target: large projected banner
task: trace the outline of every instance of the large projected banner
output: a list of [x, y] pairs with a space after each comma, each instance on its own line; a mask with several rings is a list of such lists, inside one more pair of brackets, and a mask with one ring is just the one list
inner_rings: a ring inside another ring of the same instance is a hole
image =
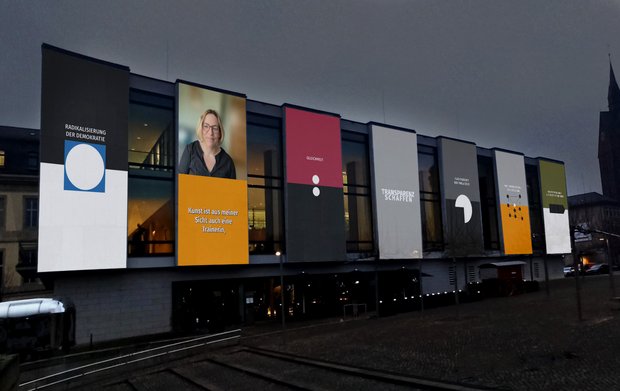
[[565, 173], [565, 169], [563, 164], [559, 162], [555, 162], [539, 159], [539, 167], [544, 225], [545, 230], [546, 250], [547, 254], [562, 254], [571, 252], [570, 234], [568, 208]]
[[498, 205], [500, 205], [499, 213], [502, 247], [504, 254], [532, 254], [531, 232], [524, 160], [522, 155], [495, 150], [494, 155], [495, 170], [496, 174]]
[[340, 128], [340, 120], [338, 116], [313, 112], [285, 106], [284, 110], [285, 120], [287, 181], [286, 186], [286, 226], [287, 260], [292, 262], [301, 261], [325, 261], [346, 259], [346, 243], [344, 221], [344, 204], [342, 170], [342, 158]]
[[184, 83], [177, 82], [178, 110], [178, 199], [177, 262], [178, 266], [228, 264], [245, 264], [249, 263], [248, 234], [246, 141], [246, 102], [245, 97], [220, 92]]
[[484, 249], [478, 174], [477, 154], [475, 144], [439, 137], [438, 142], [439, 162], [442, 191], [442, 209], [444, 233], [444, 239], [446, 246], [446, 251], [452, 256], [461, 256], [478, 255], [482, 253]]
[[409, 259], [422, 257], [422, 240], [417, 151], [417, 135], [412, 132], [403, 131], [372, 124], [371, 129], [374, 177], [374, 198], [376, 202], [376, 212], [377, 234], [379, 253], [380, 259]]
[[128, 140], [127, 136], [128, 120], [129, 69], [93, 60], [44, 45], [43, 52], [40, 158], [39, 241], [38, 272], [119, 268], [126, 268], [127, 238]]

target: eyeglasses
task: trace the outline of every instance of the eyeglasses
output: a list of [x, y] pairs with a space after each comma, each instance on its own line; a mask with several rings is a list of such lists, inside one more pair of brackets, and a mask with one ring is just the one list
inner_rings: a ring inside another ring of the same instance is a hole
[[211, 130], [214, 134], [220, 132], [220, 126], [218, 125], [213, 125], [203, 124], [203, 129], [208, 131]]

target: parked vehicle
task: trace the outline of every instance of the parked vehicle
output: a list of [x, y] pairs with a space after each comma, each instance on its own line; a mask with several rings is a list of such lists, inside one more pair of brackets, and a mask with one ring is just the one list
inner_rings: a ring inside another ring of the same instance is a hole
[[585, 274], [587, 275], [604, 274], [608, 274], [609, 272], [608, 265], [606, 264], [593, 264], [586, 270]]
[[23, 300], [0, 302], [0, 353], [17, 353], [34, 355], [38, 352], [56, 349], [66, 349], [75, 344], [75, 307], [69, 300], [65, 299], [36, 298]]
[[[595, 264], [591, 265], [591, 267], [586, 270], [586, 275], [607, 274], [609, 274], [609, 266], [606, 262], [601, 264]], [[619, 270], [619, 266], [615, 265], [613, 267], [614, 272]]]

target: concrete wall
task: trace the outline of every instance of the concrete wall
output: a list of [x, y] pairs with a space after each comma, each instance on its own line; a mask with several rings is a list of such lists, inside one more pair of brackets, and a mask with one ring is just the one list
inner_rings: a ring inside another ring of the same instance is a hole
[[54, 295], [69, 298], [74, 302], [76, 309], [76, 344], [89, 343], [91, 334], [95, 343], [110, 340], [167, 332], [171, 330], [172, 297], [171, 290], [172, 275], [168, 271], [102, 271], [95, 273], [59, 277], [55, 282]]
[[[423, 276], [422, 283], [422, 288], [423, 294], [428, 294], [450, 292], [454, 291], [454, 285], [450, 283], [450, 267], [454, 265], [451, 260], [441, 259], [429, 259], [422, 261], [422, 272]], [[460, 261], [456, 263], [457, 283], [460, 290], [465, 289], [467, 282], [465, 279], [465, 268], [464, 262]]]
[[[450, 283], [450, 267], [453, 265], [451, 260], [441, 259], [426, 259], [422, 261], [423, 283], [423, 294], [450, 292], [454, 291], [454, 285]], [[480, 277], [479, 266], [487, 263], [494, 262], [508, 261], [508, 259], [472, 258], [465, 261], [461, 259], [457, 260], [456, 269], [459, 289], [464, 290], [468, 282], [478, 282], [482, 281]], [[527, 257], [521, 257], [515, 260], [526, 262], [523, 266], [523, 277], [526, 281], [531, 279], [541, 282], [545, 282], [545, 266], [543, 257], [536, 257], [532, 258], [530, 268], [530, 259]], [[561, 256], [547, 256], [547, 267], [550, 280], [555, 279], [564, 278], [563, 270], [564, 262]]]

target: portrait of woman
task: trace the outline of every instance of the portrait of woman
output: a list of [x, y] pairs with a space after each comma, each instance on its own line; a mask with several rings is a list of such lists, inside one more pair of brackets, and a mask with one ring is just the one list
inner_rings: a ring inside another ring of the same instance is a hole
[[208, 109], [202, 113], [195, 129], [197, 140], [187, 145], [184, 149], [180, 160], [178, 169], [180, 174], [186, 174], [215, 177], [232, 179], [236, 179], [236, 170], [233, 160], [227, 152], [222, 148], [225, 132], [223, 124], [220, 116], [216, 110]]

